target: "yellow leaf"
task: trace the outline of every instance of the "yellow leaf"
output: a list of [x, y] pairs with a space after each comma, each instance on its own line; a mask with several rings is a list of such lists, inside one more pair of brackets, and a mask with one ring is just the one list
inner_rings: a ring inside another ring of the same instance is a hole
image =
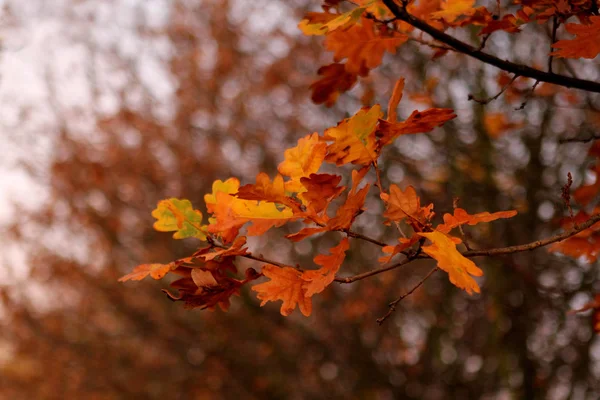
[[376, 105], [369, 109], [362, 109], [352, 117], [344, 120], [335, 127], [327, 129], [324, 133], [324, 139], [329, 142], [334, 142], [328, 145], [327, 150], [326, 161], [340, 165], [350, 163], [364, 165], [368, 165], [377, 160], [378, 155], [376, 151], [377, 143], [375, 135], [375, 131], [378, 120], [383, 114], [379, 105]]
[[447, 272], [451, 283], [471, 294], [474, 292], [480, 293], [480, 289], [477, 283], [471, 276], [482, 276], [483, 272], [471, 261], [458, 252], [455, 243], [445, 234], [437, 231], [426, 233], [418, 233], [420, 236], [425, 237], [431, 241], [432, 245], [422, 247], [422, 251], [436, 260], [439, 268]]
[[297, 146], [293, 148], [287, 149], [284, 153], [285, 160], [278, 165], [278, 170], [282, 175], [290, 177], [292, 179], [285, 183], [286, 190], [293, 192], [302, 192], [306, 190], [301, 182], [301, 178], [305, 177], [309, 177], [312, 173], [316, 173], [319, 169], [325, 157], [327, 144], [320, 141], [317, 133], [313, 133], [312, 135], [308, 135], [303, 138], [299, 139]]
[[475, 0], [446, 0], [441, 5], [442, 9], [441, 11], [435, 12], [430, 15], [432, 19], [443, 19], [447, 22], [451, 23], [456, 21], [459, 17], [465, 15], [465, 16], [470, 15], [475, 12], [474, 6]]
[[176, 231], [172, 238], [179, 239], [194, 237], [204, 241], [206, 240], [206, 226], [202, 226], [202, 214], [199, 210], [194, 210], [190, 201], [186, 199], [181, 199], [172, 198], [167, 200], [163, 200], [159, 202], [157, 208], [152, 212], [152, 216], [158, 220], [154, 224], [154, 228], [158, 231], [165, 232]]
[[212, 186], [212, 193], [204, 195], [204, 199], [209, 213], [214, 212], [213, 208], [217, 201], [216, 196], [217, 193], [222, 192], [228, 194], [233, 194], [237, 193], [239, 188], [240, 184], [239, 180], [235, 178], [230, 178], [224, 182], [220, 180], [215, 181]]
[[222, 233], [232, 230], [236, 230], [247, 222], [252, 221], [253, 225], [248, 228], [248, 235], [253, 236], [261, 235], [272, 227], [278, 227], [289, 221], [294, 219], [293, 212], [290, 208], [285, 206], [279, 209], [275, 203], [265, 201], [243, 200], [222, 192], [216, 193], [216, 202], [214, 214], [216, 218], [215, 222], [209, 226], [208, 231]]
[[324, 35], [339, 28], [347, 26], [357, 21], [365, 11], [367, 7], [358, 7], [354, 9], [338, 15], [334, 14], [331, 18], [328, 13], [319, 13], [327, 15], [319, 18], [315, 16], [316, 13], [309, 14], [306, 18], [302, 20], [298, 26], [301, 31], [306, 35]]

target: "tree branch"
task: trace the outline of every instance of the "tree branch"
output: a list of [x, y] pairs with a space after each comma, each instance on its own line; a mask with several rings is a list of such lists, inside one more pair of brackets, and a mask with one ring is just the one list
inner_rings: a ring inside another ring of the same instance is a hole
[[[484, 250], [472, 250], [461, 253], [465, 257], [488, 256], [503, 255], [526, 251], [530, 251], [547, 245], [556, 242], [569, 238], [599, 222], [600, 222], [600, 214], [596, 214], [584, 223], [577, 225], [571, 230], [540, 240], [525, 244], [500, 248]], [[397, 263], [368, 271], [364, 273], [344, 278], [335, 278], [335, 282], [346, 283], [351, 283], [360, 280], [400, 267], [409, 263], [418, 258], [421, 259], [432, 258], [426, 254], [421, 253], [417, 257], [411, 258], [407, 258]]]
[[382, 0], [395, 17], [428, 34], [437, 40], [451, 47], [457, 51], [503, 70], [517, 75], [534, 79], [538, 81], [550, 83], [565, 87], [581, 89], [589, 92], [600, 93], [600, 83], [592, 81], [580, 79], [543, 71], [523, 65], [500, 59], [490, 54], [486, 53], [439, 30], [408, 13], [406, 9], [398, 4], [393, 0]]

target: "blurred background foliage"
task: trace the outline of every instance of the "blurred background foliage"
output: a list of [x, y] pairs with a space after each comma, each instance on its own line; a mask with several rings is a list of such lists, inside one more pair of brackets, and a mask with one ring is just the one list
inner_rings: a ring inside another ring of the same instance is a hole
[[[566, 311], [587, 302], [599, 287], [597, 266], [541, 250], [477, 261], [485, 272], [481, 295], [471, 297], [451, 285], [441, 272], [408, 298], [382, 327], [374, 321], [386, 312], [386, 304], [412, 287], [429, 271], [431, 262], [424, 261], [350, 285], [333, 285], [316, 300], [314, 315], [281, 317], [277, 303], [260, 308], [252, 292], [235, 299], [229, 312], [187, 311], [159, 292], [168, 282], [117, 283], [118, 277], [144, 262], [167, 262], [190, 253], [196, 244], [153, 231], [150, 213], [160, 199], [177, 196], [190, 199], [199, 208], [213, 181], [235, 176], [250, 184], [260, 170], [273, 174], [285, 148], [293, 146], [299, 137], [332, 126], [365, 104], [386, 104], [396, 78], [406, 77], [406, 94], [399, 108], [402, 117], [431, 106], [455, 108], [458, 118], [430, 134], [402, 137], [383, 156], [384, 179], [401, 187], [412, 184], [426, 202], [434, 201], [438, 217], [451, 210], [454, 196], [470, 212], [518, 209], [518, 217], [468, 231], [475, 248], [526, 243], [556, 231], [556, 219], [566, 212], [559, 192], [570, 170], [577, 185], [595, 180], [585, 155], [591, 143], [564, 143], [560, 140], [596, 130], [599, 122], [598, 97], [545, 85], [530, 95], [531, 81], [519, 80], [497, 100], [485, 106], [467, 100], [469, 94], [481, 98], [495, 95], [506, 79], [498, 70], [453, 53], [432, 61], [432, 50], [411, 41], [330, 108], [311, 104], [309, 86], [316, 78], [316, 69], [332, 59], [318, 38], [302, 36], [296, 26], [306, 11], [319, 9], [319, 2], [307, 0], [138, 0], [94, 1], [90, 0], [4, 1], [1, 103], [2, 134], [11, 168], [20, 170], [20, 191], [2, 220], [0, 374], [0, 397], [8, 399], [218, 399], [239, 398], [326, 399], [341, 398], [390, 399], [597, 399], [600, 395], [600, 340], [594, 335], [587, 316], [567, 316]], [[545, 65], [550, 42], [544, 26], [528, 25], [521, 35], [494, 33], [486, 45], [488, 51], [528, 65]], [[334, 233], [292, 244], [278, 230], [249, 243], [268, 257], [300, 265], [337, 243]], [[373, 190], [365, 213], [357, 219], [357, 229], [391, 244], [397, 240], [393, 230], [381, 225], [382, 206]], [[359, 273], [376, 266], [381, 250], [367, 243], [355, 243], [344, 265], [345, 273]], [[595, 61], [556, 61], [555, 71], [593, 80], [600, 78]], [[454, 32], [465, 40], [477, 39], [473, 31]], [[515, 111], [527, 97], [527, 106]]]

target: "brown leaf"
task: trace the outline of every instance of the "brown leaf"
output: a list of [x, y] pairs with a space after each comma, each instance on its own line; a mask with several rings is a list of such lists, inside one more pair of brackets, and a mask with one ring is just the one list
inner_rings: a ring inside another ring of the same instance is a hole
[[322, 78], [314, 82], [309, 86], [312, 91], [311, 99], [315, 104], [324, 104], [328, 107], [332, 107], [335, 103], [340, 94], [350, 90], [357, 81], [357, 75], [346, 71], [344, 64], [334, 63], [333, 64], [322, 66], [317, 72]]

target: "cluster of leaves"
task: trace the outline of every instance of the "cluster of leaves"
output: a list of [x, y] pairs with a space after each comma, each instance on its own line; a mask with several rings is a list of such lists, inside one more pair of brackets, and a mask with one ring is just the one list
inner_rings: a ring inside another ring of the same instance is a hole
[[[272, 179], [265, 173], [258, 174], [255, 184], [241, 185], [236, 178], [214, 182], [212, 193], [205, 195], [206, 208], [211, 214], [207, 224], [202, 224], [203, 216], [188, 200], [171, 199], [161, 201], [152, 214], [157, 220], [154, 226], [159, 231], [174, 231], [174, 239], [195, 238], [208, 243], [190, 257], [167, 264], [143, 264], [120, 280], [139, 280], [149, 275], [155, 279], [161, 279], [168, 273], [184, 276], [170, 285], [180, 292], [176, 295], [167, 292], [171, 299], [185, 301], [187, 307], [214, 308], [217, 304], [227, 310], [230, 296], [239, 292], [241, 286], [262, 276], [269, 278], [267, 282], [252, 286], [263, 303], [282, 300], [281, 315], [288, 315], [298, 306], [303, 315], [310, 315], [312, 308], [311, 298], [332, 283], [340, 269], [350, 246], [349, 237], [369, 239], [351, 230], [355, 219], [363, 212], [365, 200], [372, 185], [362, 183], [370, 169], [379, 177], [378, 160], [383, 148], [402, 135], [428, 132], [456, 116], [451, 109], [432, 108], [421, 112], [415, 111], [404, 121], [397, 121], [396, 109], [401, 99], [404, 83], [402, 78], [396, 85], [385, 120], [380, 105], [359, 110], [355, 115], [326, 130], [321, 137], [316, 132], [300, 139], [296, 147], [285, 150], [285, 160], [278, 165], [279, 174]], [[452, 283], [470, 293], [479, 292], [480, 288], [472, 276], [481, 276], [483, 272], [456, 249], [462, 239], [449, 233], [464, 224], [472, 225], [514, 216], [516, 211], [470, 214], [458, 207], [453, 214], [444, 214], [443, 223], [433, 224], [433, 203], [423, 207], [414, 187], [408, 186], [404, 191], [392, 183], [388, 192], [384, 191], [378, 178], [380, 196], [386, 207], [384, 215], [388, 224], [405, 222], [414, 232], [408, 237], [400, 237], [398, 245], [383, 247], [382, 263], [387, 263], [396, 255], [423, 252], [438, 262], [438, 267], [447, 272]], [[242, 227], [248, 223], [247, 235], [256, 236], [293, 221], [300, 221], [303, 226], [300, 230], [285, 237], [292, 241], [299, 241], [318, 233], [337, 231], [343, 236], [338, 245], [330, 249], [330, 254], [317, 255], [313, 261], [321, 268], [306, 270], [271, 261], [266, 263], [260, 273], [249, 268], [243, 281], [232, 277], [237, 271], [234, 259], [241, 257], [267, 261], [248, 252], [245, 236], [240, 234]], [[359, 168], [352, 171], [352, 183], [349, 189], [341, 185], [342, 175], [318, 173], [324, 161], [341, 167], [351, 163]], [[334, 213], [329, 211], [331, 203], [346, 192], [346, 196]]]
[[[400, 78], [394, 88], [385, 119], [380, 105], [365, 108], [321, 134], [313, 133], [300, 139], [295, 147], [287, 150], [274, 178], [260, 172], [255, 183], [242, 186], [236, 178], [215, 182], [211, 193], [204, 198], [210, 217], [205, 225], [201, 213], [187, 200], [171, 199], [161, 201], [154, 213], [156, 230], [173, 232], [176, 239], [193, 237], [208, 244], [189, 257], [166, 264], [143, 264], [120, 280], [139, 280], [149, 275], [158, 280], [170, 273], [183, 276], [171, 284], [178, 294], [167, 293], [172, 300], [181, 300], [190, 308], [228, 308], [230, 296], [238, 293], [243, 285], [265, 276], [269, 280], [252, 286], [263, 305], [270, 301], [282, 301], [281, 315], [289, 315], [297, 306], [304, 315], [311, 315], [313, 295], [321, 292], [334, 281], [351, 282], [391, 269], [384, 267], [350, 278], [339, 278], [339, 274], [352, 240], [365, 240], [380, 245], [384, 254], [378, 261], [389, 264], [396, 255], [403, 254], [407, 263], [417, 258], [433, 258], [448, 275], [451, 283], [471, 294], [481, 290], [474, 278], [484, 274], [468, 257], [522, 251], [553, 243], [549, 250], [594, 261], [598, 251], [597, 231], [591, 226], [600, 219], [581, 210], [564, 221], [565, 233], [545, 240], [511, 248], [461, 252], [457, 248], [463, 241], [454, 231], [462, 232], [462, 227], [514, 216], [517, 211], [485, 212], [472, 215], [458, 207], [443, 216], [443, 222], [434, 222], [433, 204], [424, 206], [413, 187], [401, 188], [394, 184], [384, 188], [378, 163], [383, 150], [401, 135], [426, 133], [456, 117], [452, 109], [434, 108], [414, 112], [403, 121], [398, 121], [396, 109], [402, 97], [404, 80]], [[511, 87], [519, 77], [536, 78], [533, 91], [541, 81], [571, 87], [590, 82], [553, 74], [552, 57], [593, 58], [600, 54], [600, 18], [594, 0], [516, 0], [512, 13], [502, 12], [498, 3], [493, 10], [475, 4], [475, 0], [418, 1], [358, 0], [346, 11], [344, 1], [325, 0], [322, 12], [309, 12], [298, 26], [305, 35], [325, 37], [324, 47], [333, 53], [334, 62], [319, 69], [320, 79], [311, 85], [313, 102], [332, 106], [341, 94], [351, 89], [359, 79], [381, 64], [385, 53], [394, 54], [407, 41], [415, 41], [433, 49], [433, 59], [452, 51], [463, 53], [512, 73], [512, 78], [503, 72], [500, 76], [502, 91], [494, 98], [477, 101], [485, 104], [503, 94], [523, 95]], [[328, 253], [315, 256], [316, 269], [294, 267], [253, 254], [246, 246], [246, 236], [258, 236], [290, 222], [298, 222], [303, 227], [285, 238], [295, 242], [323, 232], [339, 232], [343, 238]], [[548, 72], [503, 61], [482, 51], [489, 36], [498, 30], [516, 34], [529, 23], [551, 24], [553, 32]], [[365, 199], [372, 185], [364, 182], [368, 171], [374, 172], [375, 183], [385, 207], [385, 224], [397, 226], [401, 236], [396, 245], [387, 245], [353, 230], [353, 222], [364, 210]], [[475, 26], [482, 41], [478, 49], [444, 33], [449, 29], [460, 29]], [[503, 115], [489, 113], [485, 122], [494, 134], [521, 126], [506, 120]], [[324, 162], [340, 167], [353, 164], [350, 187], [341, 186], [342, 175], [319, 172]], [[585, 207], [600, 189], [597, 178], [596, 183], [578, 188], [574, 194], [575, 199]], [[248, 269], [240, 280], [236, 261], [239, 256], [263, 263], [261, 270]], [[557, 28], [564, 23], [567, 32], [576, 35], [573, 39], [556, 40]], [[426, 39], [416, 28], [430, 35], [434, 40]], [[412, 233], [406, 234], [400, 226], [410, 227]], [[572, 17], [578, 18], [578, 23], [565, 23]]]
[[[409, 41], [415, 41], [431, 47], [434, 51], [433, 58], [440, 57], [453, 48], [442, 42], [428, 42], [415, 32], [415, 27], [385, 6], [395, 1], [371, 0], [360, 0], [357, 7], [345, 12], [339, 11], [342, 1], [325, 1], [324, 12], [309, 12], [298, 26], [307, 35], [320, 35], [325, 37], [324, 45], [327, 50], [333, 52], [334, 63], [320, 67], [318, 73], [323, 77], [311, 84], [313, 101], [330, 106], [334, 104], [340, 94], [351, 89], [360, 77], [368, 75], [369, 71], [379, 66], [385, 53], [395, 54], [399, 47]], [[513, 13], [505, 13], [500, 17], [500, 9], [490, 10], [483, 6], [475, 7], [475, 0], [440, 0], [434, 1], [412, 1], [402, 2], [404, 13], [438, 31], [444, 31], [450, 28], [479, 27], [479, 36], [485, 38], [497, 30], [514, 34], [520, 32], [525, 25], [531, 23], [545, 23], [552, 19], [555, 25], [575, 16], [580, 19], [580, 23], [569, 23], [565, 25], [566, 31], [577, 36], [573, 39], [559, 40], [552, 44], [553, 50], [548, 55], [569, 58], [595, 58], [600, 52], [600, 16], [590, 15], [597, 6], [593, 0], [568, 1], [564, 0], [518, 0], [513, 3], [519, 6]]]

